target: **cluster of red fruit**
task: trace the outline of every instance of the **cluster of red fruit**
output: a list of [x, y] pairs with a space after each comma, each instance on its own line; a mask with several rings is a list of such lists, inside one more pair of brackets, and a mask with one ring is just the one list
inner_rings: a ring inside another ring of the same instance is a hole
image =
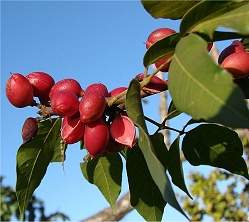
[[[127, 116], [124, 110], [116, 107], [109, 107], [107, 103], [107, 98], [112, 98], [127, 90], [127, 87], [120, 87], [108, 92], [106, 86], [100, 83], [91, 84], [84, 91], [76, 80], [72, 79], [66, 79], [56, 82], [49, 74], [42, 72], [33, 72], [24, 77], [22, 74], [16, 73], [11, 75], [7, 82], [6, 89], [6, 94], [11, 104], [19, 108], [27, 106], [38, 106], [42, 111], [45, 107], [45, 113], [41, 112], [42, 115], [57, 115], [63, 118], [61, 128], [61, 137], [66, 144], [72, 144], [80, 141], [84, 141], [84, 146], [92, 156], [109, 152], [119, 151], [122, 146], [133, 147], [135, 143], [135, 139], [136, 132], [134, 124]], [[154, 94], [163, 91], [167, 89], [167, 82], [155, 76], [151, 80], [149, 84], [145, 86], [141, 92], [142, 96]], [[36, 118], [29, 117], [24, 123], [22, 133], [23, 141], [26, 142], [33, 138], [36, 134], [38, 129], [38, 122]], [[141, 82], [144, 78], [144, 74], [140, 74], [135, 77]], [[38, 97], [41, 104], [37, 104], [33, 97]]]

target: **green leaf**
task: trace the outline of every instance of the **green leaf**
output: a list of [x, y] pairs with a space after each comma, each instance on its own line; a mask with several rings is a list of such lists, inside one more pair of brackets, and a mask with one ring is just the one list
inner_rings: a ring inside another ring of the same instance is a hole
[[60, 119], [53, 120], [40, 121], [37, 136], [29, 142], [22, 145], [19, 149], [17, 153], [17, 164], [16, 169], [17, 173], [16, 192], [18, 202], [21, 216], [22, 218], [28, 203], [34, 191], [39, 185], [45, 174], [49, 164], [53, 159], [56, 150], [60, 145], [60, 140], [58, 139], [58, 135], [60, 127]]
[[158, 158], [165, 168], [165, 170], [167, 169], [172, 179], [172, 182], [182, 190], [191, 198], [192, 198], [188, 191], [186, 186], [185, 183], [182, 165], [180, 157], [179, 141], [179, 137], [175, 139], [175, 140], [171, 145], [170, 149], [168, 150], [164, 142], [164, 138], [162, 134], [158, 133], [151, 136], [151, 140], [155, 149], [155, 153]]
[[126, 166], [129, 185], [130, 195], [130, 202], [133, 207], [137, 210], [139, 214], [143, 216], [146, 221], [161, 221], [164, 209], [166, 203], [161, 194], [160, 191], [154, 182], [151, 176], [149, 171], [142, 153], [138, 146], [136, 146], [127, 152], [127, 161]]
[[231, 1], [203, 1], [199, 3], [194, 7], [184, 16], [180, 27], [180, 31], [183, 35], [187, 33], [194, 32], [206, 33], [211, 39], [215, 29], [222, 26], [223, 27], [230, 28], [236, 30], [240, 33], [245, 35], [249, 35], [249, 23], [248, 25], [249, 17], [249, 5], [248, 1], [238, 0]]
[[155, 183], [159, 189], [165, 201], [180, 212], [187, 218], [186, 214], [184, 212], [177, 201], [169, 179], [165, 173], [165, 168], [157, 158], [154, 153], [154, 148], [149, 136], [145, 121], [141, 102], [140, 91], [140, 85], [138, 81], [134, 79], [131, 82], [126, 95], [126, 102], [125, 104], [128, 115], [137, 126], [139, 129], [139, 138], [138, 143], [144, 157], [150, 173]]
[[200, 37], [194, 34], [190, 34], [178, 43], [169, 71], [169, 79], [168, 84], [171, 95], [177, 110], [184, 112], [192, 116], [192, 118], [196, 120], [203, 119], [210, 122], [215, 122], [235, 128], [249, 128], [249, 112], [245, 103], [243, 94], [233, 82], [231, 75], [226, 71], [218, 66], [214, 62], [207, 52], [207, 43]]
[[175, 47], [180, 38], [179, 34], [176, 33], [176, 34], [171, 35], [160, 40], [155, 43], [147, 50], [145, 55], [144, 56], [143, 62], [145, 67], [149, 66], [149, 65], [154, 63], [159, 59], [166, 55], [170, 55], [169, 56], [173, 55]]
[[242, 91], [244, 95], [245, 100], [246, 99], [249, 99], [249, 77], [246, 78], [236, 79], [234, 81], [239, 87]]
[[168, 112], [167, 120], [171, 119], [183, 113], [179, 111], [178, 111], [175, 106], [173, 102], [174, 101], [171, 101], [169, 106], [168, 110], [167, 114]]
[[182, 147], [183, 152], [187, 160], [193, 165], [208, 165], [225, 169], [233, 173], [241, 175], [249, 179], [248, 170], [245, 162], [242, 157], [243, 153], [243, 146], [241, 141], [237, 133], [225, 127], [213, 124], [203, 124], [188, 132], [185, 136], [183, 140]]
[[141, 1], [146, 11], [152, 16], [156, 18], [164, 18], [175, 19], [179, 19], [192, 7], [196, 4], [199, 2], [197, 1], [189, 1], [191, 0], [185, 1], [176, 1], [172, 0], [164, 1], [154, 1], [156, 0], [151, 1], [145, 0], [143, 0]]
[[120, 194], [122, 177], [122, 169], [123, 167], [121, 158], [118, 153], [113, 153], [111, 154], [105, 154], [105, 156], [100, 156], [96, 158], [80, 164], [81, 169], [84, 176], [89, 182], [97, 186], [111, 206], [114, 206], [119, 195]]

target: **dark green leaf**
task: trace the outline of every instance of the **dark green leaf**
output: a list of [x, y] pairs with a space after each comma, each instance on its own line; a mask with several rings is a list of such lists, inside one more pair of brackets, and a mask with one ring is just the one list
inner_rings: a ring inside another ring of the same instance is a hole
[[233, 81], [237, 84], [244, 94], [245, 99], [249, 99], [249, 78], [247, 77], [248, 78], [236, 79]]
[[145, 121], [141, 102], [140, 91], [140, 83], [136, 80], [132, 80], [128, 89], [126, 97], [126, 106], [127, 114], [138, 127], [139, 129], [139, 138], [138, 142], [140, 149], [141, 149], [147, 165], [151, 175], [155, 183], [159, 189], [165, 201], [180, 212], [187, 217], [177, 201], [173, 190], [170, 182], [165, 172], [165, 168], [157, 158], [154, 153], [154, 149], [149, 137], [148, 132]]
[[120, 194], [122, 177], [122, 169], [123, 167], [121, 158], [118, 153], [113, 153], [111, 154], [105, 154], [105, 156], [100, 156], [96, 158], [80, 164], [81, 169], [84, 176], [89, 182], [97, 186], [111, 206], [114, 206], [119, 195]]
[[178, 111], [175, 106], [172, 100], [171, 102], [168, 109], [168, 113], [167, 120], [171, 119], [181, 114], [183, 112]]
[[168, 171], [172, 179], [172, 182], [181, 189], [191, 198], [192, 198], [188, 191], [186, 186], [185, 183], [182, 165], [180, 157], [179, 142], [179, 138], [176, 139], [172, 144], [169, 150], [167, 148], [164, 142], [164, 138], [162, 134], [158, 133], [151, 136], [151, 140], [153, 144], [155, 151], [156, 156], [157, 156], [160, 161]]
[[211, 39], [215, 29], [222, 26], [223, 27], [230, 28], [236, 30], [240, 33], [245, 35], [249, 35], [249, 27], [248, 23], [249, 19], [249, 5], [248, 1], [240, 0], [235, 0], [231, 1], [203, 1], [199, 3], [194, 7], [190, 10], [188, 12], [183, 18], [181, 23], [180, 30], [183, 35], [190, 32], [198, 32], [207, 34]]
[[17, 173], [16, 192], [18, 202], [21, 216], [23, 216], [26, 207], [34, 191], [39, 185], [45, 174], [49, 164], [53, 159], [55, 151], [60, 145], [60, 139], [58, 139], [58, 135], [60, 127], [60, 119], [52, 120], [40, 121], [37, 136], [29, 142], [22, 145], [19, 149], [17, 153], [17, 164], [16, 169]]
[[249, 37], [245, 38], [243, 38], [242, 41], [243, 44], [248, 51], [249, 49]]
[[130, 200], [131, 204], [139, 213], [139, 214], [143, 216], [146, 221], [161, 221], [164, 209], [166, 203], [161, 194], [158, 188], [154, 182], [151, 176], [145, 161], [142, 152], [137, 146], [127, 152], [127, 163], [126, 165], [129, 184], [130, 196]]
[[144, 56], [143, 62], [145, 67], [149, 66], [151, 64], [156, 63], [154, 62], [166, 55], [170, 55], [169, 56], [173, 55], [175, 47], [180, 38], [179, 34], [174, 34], [160, 40], [155, 43], [147, 50], [145, 55]]
[[232, 39], [236, 39], [243, 38], [244, 36], [244, 35], [237, 33], [231, 32], [227, 32], [215, 31], [213, 35], [213, 41], [220, 41]]
[[221, 123], [221, 124], [236, 128], [249, 128], [249, 112], [245, 103], [243, 94], [233, 82], [231, 75], [226, 71], [218, 66], [214, 62], [207, 52], [207, 43], [200, 37], [194, 34], [190, 34], [178, 43], [169, 71], [169, 90], [177, 110], [188, 113], [190, 115], [196, 120], [203, 119], [207, 121]]
[[143, 0], [141, 1], [146, 11], [152, 16], [156, 18], [164, 18], [175, 19], [179, 19], [192, 7], [199, 2], [197, 1], [189, 1], [191, 0], [185, 1], [187, 0], [183, 1], [179, 0], [179, 1], [170, 0], [166, 1], [154, 1], [156, 0], [151, 1], [145, 0]]
[[185, 136], [183, 140], [182, 147], [183, 152], [187, 160], [193, 165], [208, 165], [225, 169], [233, 173], [241, 175], [249, 179], [248, 170], [245, 162], [242, 157], [243, 151], [243, 146], [241, 141], [237, 133], [225, 127], [213, 124], [203, 124], [188, 132]]

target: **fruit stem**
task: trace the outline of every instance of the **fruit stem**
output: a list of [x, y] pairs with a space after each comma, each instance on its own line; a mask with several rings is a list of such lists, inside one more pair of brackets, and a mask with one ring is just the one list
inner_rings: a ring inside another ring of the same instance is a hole
[[[118, 105], [124, 102], [126, 94], [128, 90], [126, 90], [117, 95], [112, 97], [108, 97], [106, 100], [109, 107], [113, 105]], [[146, 67], [144, 73], [144, 78], [142, 82], [140, 82], [140, 88], [143, 89], [143, 87], [147, 85], [151, 80], [152, 77], [157, 74], [160, 70], [168, 61], [167, 61], [164, 63], [150, 75], [147, 74], [148, 70]]]

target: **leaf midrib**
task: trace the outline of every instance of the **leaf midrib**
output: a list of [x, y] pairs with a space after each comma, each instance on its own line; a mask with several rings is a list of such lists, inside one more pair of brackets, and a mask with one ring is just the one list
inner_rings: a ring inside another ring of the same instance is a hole
[[223, 105], [226, 109], [228, 109], [236, 115], [241, 116], [242, 119], [244, 119], [244, 116], [239, 113], [231, 107], [225, 103], [218, 97], [209, 90], [208, 89], [208, 88], [203, 85], [200, 81], [198, 81], [194, 78], [192, 76], [187, 69], [186, 70], [183, 64], [182, 64], [180, 60], [177, 56], [176, 53], [174, 56], [176, 61], [178, 64], [187, 75], [190, 79], [191, 80], [195, 83], [208, 94], [212, 97], [219, 103]]

